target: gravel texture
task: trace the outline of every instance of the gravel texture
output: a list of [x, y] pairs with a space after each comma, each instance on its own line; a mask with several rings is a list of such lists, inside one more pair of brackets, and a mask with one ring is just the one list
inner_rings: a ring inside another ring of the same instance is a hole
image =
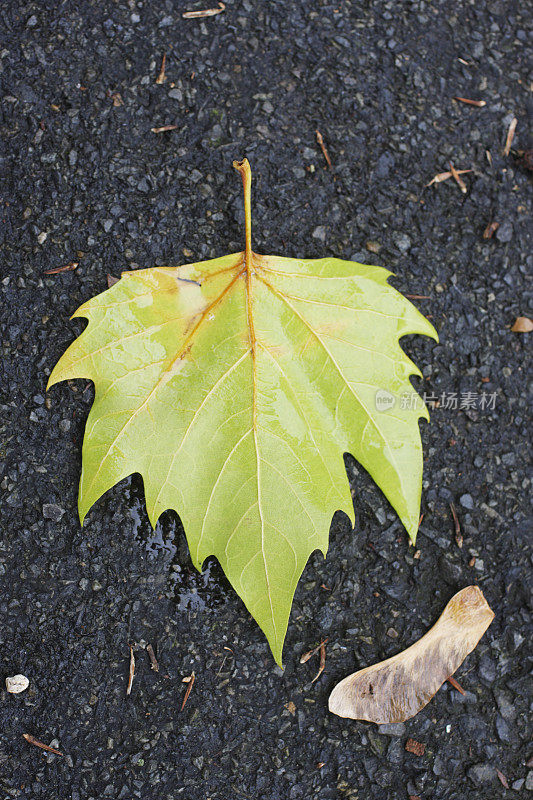
[[[34, 3], [2, 2], [2, 244], [1, 485], [0, 608], [1, 680], [21, 672], [31, 680], [25, 693], [0, 697], [0, 786], [2, 798], [77, 800], [240, 800], [253, 800], [526, 797], [533, 786], [527, 741], [529, 604], [527, 335], [510, 333], [515, 317], [528, 314], [530, 177], [502, 148], [511, 118], [518, 120], [514, 149], [531, 147], [527, 126], [532, 104], [526, 62], [530, 9], [516, 0], [461, 2], [230, 2], [219, 16], [186, 21], [180, 14], [212, 3], [97, 1]], [[145, 514], [140, 481], [135, 476], [109, 492], [91, 512], [82, 532], [75, 513], [82, 437], [93, 388], [80, 381], [45, 392], [48, 372], [83, 324], [68, 318], [81, 302], [106, 288], [106, 276], [127, 269], [203, 259], [240, 249], [242, 240], [241, 186], [230, 162], [246, 154], [254, 170], [254, 238], [258, 251], [312, 257], [332, 255], [385, 265], [394, 271], [399, 290], [430, 297], [416, 302], [440, 330], [440, 345], [412, 336], [404, 345], [424, 371], [419, 389], [433, 395], [477, 393], [473, 408], [435, 408], [430, 426], [422, 424], [426, 461], [422, 524], [416, 552], [380, 493], [349, 458], [346, 463], [356, 498], [356, 533], [341, 514], [333, 520], [329, 558], [313, 555], [298, 587], [286, 643], [284, 674], [275, 666], [264, 639], [214, 562], [200, 576], [191, 566], [179, 521], [168, 512], [153, 533]], [[433, 623], [452, 594], [471, 582], [479, 583], [497, 618], [456, 675], [467, 694], [446, 685], [417, 717], [401, 725], [378, 726], [338, 719], [327, 712], [329, 690], [346, 674], [407, 647]], [[328, 636], [326, 670], [314, 684], [318, 656], [301, 666], [299, 656]], [[465, 170], [466, 195], [453, 180], [424, 187], [451, 162]], [[26, 732], [66, 755], [48, 754], [23, 740]], [[137, 668], [130, 697], [126, 697], [131, 643]], [[334, 166], [328, 170], [314, 135], [319, 128]], [[450, 502], [456, 506], [464, 547], [455, 542]], [[484, 109], [456, 103], [454, 95], [487, 100]], [[195, 671], [196, 680], [183, 712], [184, 678]], [[405, 751], [408, 737], [426, 745], [422, 756]], [[146, 644], [151, 643], [159, 660], [159, 673], [151, 670]], [[167, 54], [166, 83], [156, 85], [163, 53]], [[44, 272], [77, 261], [78, 269], [48, 276]], [[493, 219], [501, 224], [492, 239], [481, 236]], [[494, 407], [480, 407], [481, 394], [493, 395]], [[164, 124], [177, 126], [164, 134], [150, 131]]]

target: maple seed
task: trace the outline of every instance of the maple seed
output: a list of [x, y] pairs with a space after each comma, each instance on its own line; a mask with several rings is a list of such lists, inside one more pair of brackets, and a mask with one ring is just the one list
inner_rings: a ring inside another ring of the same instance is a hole
[[454, 595], [433, 627], [420, 639], [404, 651], [388, 659], [361, 670], [349, 676], [336, 685], [329, 699], [329, 711], [343, 717], [371, 721], [379, 724], [402, 722], [417, 714], [431, 699], [445, 681], [450, 681], [460, 690], [458, 685], [451, 677], [467, 656], [476, 646], [495, 616], [478, 586], [469, 586]]

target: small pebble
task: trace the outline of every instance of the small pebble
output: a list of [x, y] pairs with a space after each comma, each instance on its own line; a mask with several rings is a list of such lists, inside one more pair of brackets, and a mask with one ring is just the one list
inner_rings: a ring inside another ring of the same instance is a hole
[[473, 499], [470, 494], [465, 494], [460, 497], [460, 504], [465, 508], [469, 510], [471, 510], [474, 508], [474, 504]]
[[24, 691], [28, 688], [29, 684], [29, 680], [26, 676], [21, 674], [16, 675], [11, 677], [6, 677], [6, 689], [8, 693], [16, 694], [20, 693]]
[[56, 504], [43, 504], [43, 515], [46, 519], [50, 519], [56, 522], [60, 521], [65, 512], [65, 510]]
[[322, 242], [325, 242], [326, 236], [326, 230], [324, 226], [318, 226], [313, 230], [312, 237], [316, 239], [317, 239]]
[[405, 723], [388, 723], [384, 724], [380, 724], [378, 727], [378, 733], [382, 735], [395, 736], [400, 736], [404, 735], [406, 728]]
[[505, 243], [510, 242], [513, 236], [513, 226], [511, 222], [507, 221], [501, 224], [496, 233], [496, 237], [500, 242]]
[[394, 242], [398, 248], [402, 253], [406, 253], [410, 250], [411, 246], [411, 239], [405, 234], [401, 233], [393, 234], [393, 238]]

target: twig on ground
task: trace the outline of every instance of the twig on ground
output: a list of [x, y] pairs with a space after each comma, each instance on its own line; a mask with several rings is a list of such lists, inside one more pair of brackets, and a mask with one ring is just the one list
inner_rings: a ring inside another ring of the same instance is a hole
[[158, 134], [161, 133], [177, 129], [178, 125], [164, 125], [166, 126], [155, 127], [151, 128], [151, 132]]
[[332, 168], [332, 163], [329, 155], [324, 143], [323, 137], [319, 130], [316, 130], [316, 138], [319, 145], [329, 168]]
[[311, 684], [318, 680], [325, 668], [326, 660], [326, 652], [325, 641], [320, 644], [320, 659], [319, 668], [316, 676], [312, 679]]
[[30, 734], [24, 733], [22, 735], [25, 740], [30, 743], [46, 751], [57, 755], [64, 756], [64, 753], [41, 742], [34, 737]]
[[[443, 172], [436, 175], [426, 186], [426, 187], [443, 182], [453, 177], [453, 173], [450, 171], [446, 172]], [[460, 175], [474, 171], [471, 169], [466, 170], [456, 170], [457, 174]]]
[[509, 789], [509, 784], [506, 777], [500, 770], [496, 768], [496, 773], [501, 783], [504, 788]]
[[321, 646], [326, 644], [329, 638], [326, 638], [319, 644], [311, 650], [303, 654], [300, 659], [300, 663], [303, 664], [305, 663], [314, 655], [320, 650]]
[[131, 693], [132, 687], [135, 671], [135, 659], [133, 650], [133, 646], [130, 645], [130, 661], [128, 682], [126, 691], [126, 695], [129, 696]]
[[159, 673], [159, 665], [152, 646], [151, 644], [147, 644], [146, 649], [147, 653], [148, 653], [151, 665], [151, 669]]
[[508, 156], [510, 152], [511, 147], [514, 137], [516, 129], [517, 123], [517, 119], [515, 116], [511, 121], [508, 129], [505, 146], [503, 151], [503, 155]]
[[181, 17], [188, 19], [201, 18], [213, 16], [217, 15], [221, 13], [225, 10], [225, 5], [222, 1], [218, 3], [219, 8], [213, 8], [204, 10], [184, 12]]
[[458, 547], [462, 549], [463, 543], [463, 537], [461, 532], [460, 525], [457, 513], [454, 504], [450, 501], [450, 507], [453, 518], [454, 523], [455, 535], [455, 540]]
[[165, 70], [166, 66], [166, 54], [167, 53], [163, 54], [161, 66], [160, 71], [157, 78], [156, 79], [155, 83], [159, 85], [163, 84], [165, 82], [166, 78]]
[[459, 694], [465, 695], [466, 693], [465, 691], [457, 681], [452, 677], [454, 676], [449, 676], [447, 680], [452, 686], [454, 688], [458, 691], [461, 693]]
[[486, 101], [482, 100], [475, 100], [463, 97], [455, 96], [453, 99], [462, 103], [477, 107], [483, 107], [486, 105]]
[[192, 671], [191, 675], [185, 678], [184, 678], [182, 682], [186, 682], [188, 685], [180, 708], [180, 712], [183, 711], [188, 699], [195, 681], [195, 673], [196, 672]]
[[491, 239], [494, 234], [501, 225], [496, 221], [491, 221], [484, 230], [483, 235], [483, 239]]
[[463, 194], [467, 194], [467, 187], [466, 185], [460, 176], [460, 174], [455, 168], [451, 161], [449, 165], [452, 176], [459, 186]]
[[68, 271], [74, 270], [78, 267], [79, 263], [73, 261], [63, 266], [44, 271], [44, 275], [52, 275]]

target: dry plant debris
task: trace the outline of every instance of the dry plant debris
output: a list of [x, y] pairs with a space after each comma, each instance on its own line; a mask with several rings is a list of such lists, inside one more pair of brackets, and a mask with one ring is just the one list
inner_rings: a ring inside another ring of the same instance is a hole
[[484, 230], [483, 235], [483, 239], [491, 239], [496, 231], [500, 227], [500, 223], [496, 221], [491, 221]]
[[160, 71], [157, 78], [156, 79], [155, 83], [159, 85], [163, 84], [166, 80], [166, 76], [165, 72], [166, 66], [166, 54], [163, 54], [161, 66]]
[[44, 271], [44, 275], [52, 275], [68, 271], [74, 270], [78, 267], [79, 263], [73, 261], [63, 266]]
[[449, 676], [447, 680], [453, 688], [455, 688], [461, 695], [465, 696], [466, 694], [465, 690], [462, 687], [456, 680], [453, 676]]
[[[439, 173], [425, 186], [428, 187], [432, 185], [440, 183], [454, 177], [452, 171], [447, 171], [445, 172]], [[466, 170], [455, 170], [456, 174], [460, 176], [460, 175], [468, 173], [473, 171], [471, 168]]]
[[496, 768], [496, 773], [501, 783], [504, 788], [509, 789], [509, 785], [506, 777], [500, 770]]
[[521, 316], [516, 319], [516, 320], [511, 328], [511, 332], [525, 333], [533, 331], [533, 322], [530, 318]]
[[405, 747], [405, 751], [412, 753], [417, 756], [421, 756], [424, 755], [426, 745], [411, 738], [408, 738]]
[[151, 665], [151, 669], [159, 673], [159, 665], [153, 648], [151, 644], [147, 644], [146, 648], [150, 661]]
[[318, 672], [311, 682], [312, 683], [316, 682], [324, 670], [326, 661], [326, 653], [325, 642], [322, 642], [319, 649], [320, 653], [320, 660]]
[[151, 132], [158, 134], [161, 133], [174, 130], [179, 126], [170, 124], [171, 125], [166, 125], [158, 127], [155, 127], [151, 128]]
[[30, 734], [24, 733], [22, 735], [25, 740], [30, 743], [46, 751], [57, 755], [64, 756], [62, 752], [41, 742], [34, 737]]
[[466, 185], [460, 176], [460, 174], [455, 168], [452, 162], [449, 163], [450, 169], [452, 176], [459, 186], [462, 192], [465, 194], [467, 193], [467, 187]]
[[454, 523], [455, 540], [458, 547], [461, 548], [463, 547], [463, 538], [457, 513], [454, 504], [450, 502], [450, 507]]
[[475, 100], [463, 97], [455, 96], [453, 99], [459, 102], [472, 106], [480, 108], [486, 106], [486, 101], [482, 100]]
[[218, 8], [213, 8], [204, 10], [184, 12], [182, 15], [183, 18], [190, 19], [202, 18], [209, 17], [217, 15], [221, 13], [225, 10], [225, 5], [222, 1], [218, 3]]
[[316, 138], [319, 145], [329, 168], [333, 166], [329, 155], [324, 143], [323, 137], [319, 130], [316, 130]]
[[314, 655], [319, 652], [321, 646], [326, 644], [329, 638], [325, 638], [322, 642], [312, 649], [303, 654], [300, 659], [300, 664], [304, 664]]
[[349, 676], [336, 685], [329, 699], [329, 710], [339, 716], [375, 722], [379, 724], [402, 722], [417, 714], [431, 699], [445, 681], [453, 674], [476, 645], [495, 617], [478, 586], [468, 586], [456, 594], [448, 603], [435, 625], [420, 639], [404, 651], [388, 659], [361, 670]]
[[133, 648], [130, 644], [130, 661], [128, 682], [126, 691], [126, 695], [129, 696], [131, 692], [135, 671], [135, 660]]
[[511, 147], [514, 137], [516, 129], [517, 123], [517, 119], [515, 116], [511, 121], [508, 129], [505, 146], [503, 151], [503, 155], [508, 156], [510, 152]]
[[191, 675], [184, 678], [182, 680], [183, 683], [187, 683], [187, 687], [185, 693], [180, 709], [180, 712], [183, 711], [188, 699], [195, 681], [195, 673], [196, 672], [192, 671]]

